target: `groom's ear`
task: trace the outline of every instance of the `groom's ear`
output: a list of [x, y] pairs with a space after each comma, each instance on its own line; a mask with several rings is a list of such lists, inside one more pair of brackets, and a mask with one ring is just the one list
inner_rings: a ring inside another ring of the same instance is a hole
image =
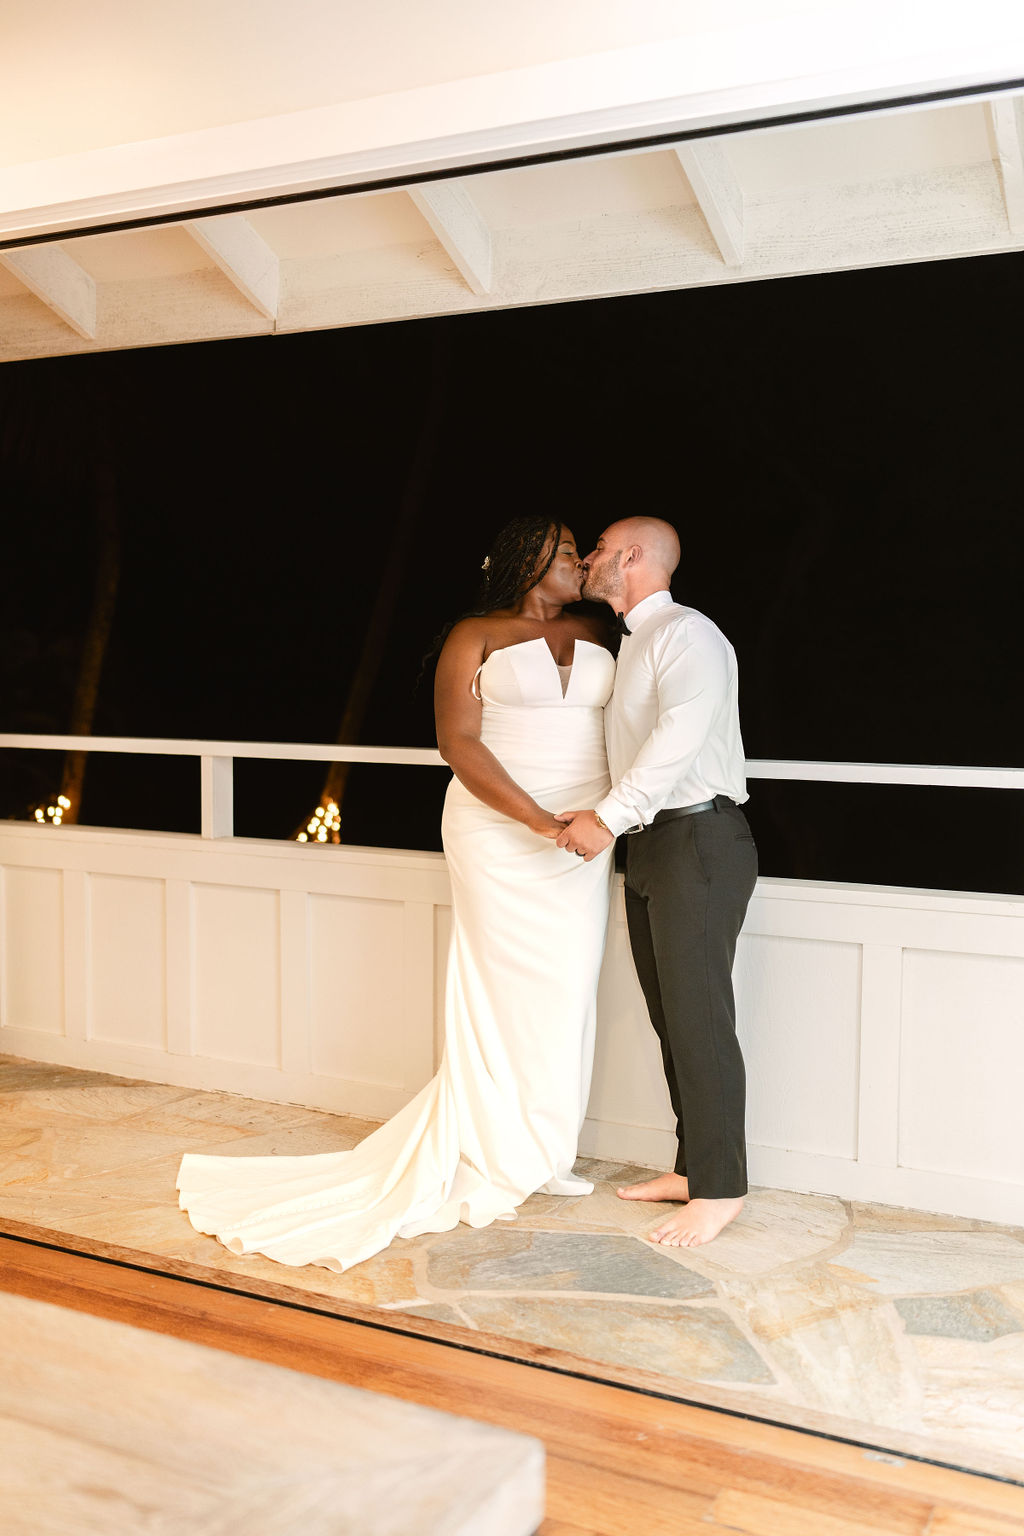
[[637, 545], [629, 546], [626, 552], [625, 565], [636, 565], [642, 562], [643, 554], [642, 547]]

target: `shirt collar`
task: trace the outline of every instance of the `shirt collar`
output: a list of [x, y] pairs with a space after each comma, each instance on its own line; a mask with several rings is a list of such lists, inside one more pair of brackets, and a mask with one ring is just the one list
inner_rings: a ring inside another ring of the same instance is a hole
[[674, 600], [669, 590], [662, 590], [651, 594], [639, 602], [624, 615], [625, 622], [630, 632], [634, 632], [647, 618], [660, 609], [674, 604]]

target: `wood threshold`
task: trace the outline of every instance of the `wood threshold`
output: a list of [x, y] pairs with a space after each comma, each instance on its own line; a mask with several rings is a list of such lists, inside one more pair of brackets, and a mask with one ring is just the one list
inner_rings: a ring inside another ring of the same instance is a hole
[[846, 1442], [558, 1372], [382, 1327], [45, 1246], [22, 1238], [0, 1237], [0, 1289], [13, 1292], [534, 1435], [545, 1443], [548, 1460], [548, 1513], [541, 1536], [707, 1536], [717, 1530], [772, 1536], [1017, 1536], [1024, 1531], [1024, 1488], [1017, 1484], [864, 1448]]
[[479, 1354], [562, 1374], [568, 1377], [623, 1388], [692, 1407], [720, 1411], [741, 1419], [800, 1432], [808, 1432], [885, 1457], [899, 1457], [1024, 1485], [1018, 1466], [995, 1454], [966, 1463], [955, 1441], [887, 1427], [874, 1435], [862, 1421], [789, 1403], [784, 1408], [741, 1386], [725, 1388], [709, 1382], [685, 1381], [637, 1367], [597, 1361], [535, 1341], [473, 1329], [410, 1312], [333, 1297], [294, 1284], [285, 1265], [282, 1279], [224, 1269], [38, 1225], [5, 1219], [0, 1235], [21, 1239], [60, 1252], [96, 1258], [126, 1267], [192, 1281], [204, 1287], [271, 1301], [401, 1335], [420, 1337]]

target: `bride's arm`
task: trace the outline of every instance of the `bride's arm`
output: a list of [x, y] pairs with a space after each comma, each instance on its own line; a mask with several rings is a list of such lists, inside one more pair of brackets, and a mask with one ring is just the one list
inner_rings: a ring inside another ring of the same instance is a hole
[[474, 694], [473, 682], [484, 657], [485, 629], [481, 622], [472, 619], [456, 624], [445, 642], [438, 661], [435, 683], [435, 718], [439, 752], [463, 785], [480, 801], [507, 817], [521, 822], [539, 835], [555, 839], [565, 829], [553, 816], [541, 808], [508, 774], [491, 751], [481, 741], [482, 702]]

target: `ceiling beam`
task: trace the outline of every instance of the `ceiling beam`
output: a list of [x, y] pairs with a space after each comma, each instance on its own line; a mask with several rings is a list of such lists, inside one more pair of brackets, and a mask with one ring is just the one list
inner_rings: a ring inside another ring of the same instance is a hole
[[188, 232], [255, 309], [266, 319], [277, 320], [280, 284], [279, 258], [246, 217], [240, 214], [229, 214], [212, 218], [189, 221], [184, 226]]
[[725, 266], [696, 202], [590, 215], [542, 225], [501, 227], [499, 293], [477, 296], [459, 279], [441, 243], [410, 240], [407, 229], [392, 243], [282, 260], [282, 296], [277, 322], [263, 318], [213, 264], [188, 272], [102, 282], [100, 340], [87, 341], [63, 324], [27, 291], [0, 293], [0, 360], [317, 329], [693, 287], [1024, 250], [1024, 233], [1011, 233], [999, 181], [990, 156], [963, 164], [828, 188], [817, 186], [748, 201], [745, 211], [745, 260], [742, 267]]
[[675, 153], [692, 189], [725, 265], [738, 268], [743, 262], [744, 231], [743, 196], [723, 144], [714, 138], [675, 147]]
[[60, 245], [51, 244], [0, 253], [0, 263], [80, 336], [88, 341], [96, 339], [96, 287], [93, 278]]
[[995, 98], [989, 102], [989, 110], [997, 151], [1009, 229], [1015, 233], [1024, 233], [1024, 97], [1007, 95]]
[[493, 290], [493, 254], [491, 234], [465, 183], [459, 180], [450, 180], [432, 185], [426, 185], [410, 190], [408, 195], [427, 222], [473, 293], [478, 296], [484, 296]]

